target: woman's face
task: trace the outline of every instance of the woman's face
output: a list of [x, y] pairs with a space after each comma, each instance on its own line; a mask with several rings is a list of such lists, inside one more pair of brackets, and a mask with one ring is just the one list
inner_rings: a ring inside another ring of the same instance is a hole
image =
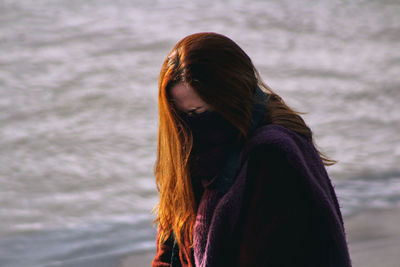
[[174, 103], [177, 109], [188, 114], [199, 114], [205, 111], [212, 110], [210, 106], [200, 98], [200, 97], [192, 87], [186, 83], [180, 82], [171, 87], [170, 91], [171, 99]]

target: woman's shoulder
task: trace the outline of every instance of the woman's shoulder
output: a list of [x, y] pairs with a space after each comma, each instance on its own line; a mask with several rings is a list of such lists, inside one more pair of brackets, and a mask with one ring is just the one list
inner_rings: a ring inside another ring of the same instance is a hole
[[243, 162], [247, 159], [260, 157], [264, 159], [268, 157], [275, 160], [279, 160], [286, 165], [302, 173], [303, 175], [308, 176], [315, 174], [322, 175], [326, 175], [324, 165], [321, 158], [312, 141], [301, 135], [291, 130], [280, 125], [272, 124], [268, 124], [257, 128], [248, 140], [242, 151], [242, 155]]
[[275, 124], [267, 124], [257, 128], [252, 134], [249, 138], [243, 150], [243, 154], [246, 155], [250, 154], [254, 150], [265, 150], [265, 149], [269, 150], [280, 151], [286, 154], [302, 154], [302, 150], [312, 150], [312, 143], [304, 137], [289, 129], [283, 126]]
[[244, 151], [251, 167], [250, 169], [254, 169], [258, 173], [269, 172], [275, 169], [291, 169], [289, 158], [294, 157], [290, 154], [296, 154], [300, 152], [297, 151], [298, 147], [296, 141], [296, 137], [294, 132], [280, 125], [274, 124], [267, 124], [256, 129], [256, 130], [249, 139]]
[[[253, 135], [249, 138], [245, 153], [246, 153], [248, 181], [252, 180], [255, 187], [266, 188], [273, 188], [280, 194], [285, 195], [289, 192], [291, 194], [298, 188], [313, 184], [316, 179], [319, 180], [323, 172], [323, 165], [321, 160], [313, 145], [313, 143], [301, 135], [280, 125], [273, 124], [269, 124], [257, 128]], [[264, 186], [267, 182], [268, 186]]]

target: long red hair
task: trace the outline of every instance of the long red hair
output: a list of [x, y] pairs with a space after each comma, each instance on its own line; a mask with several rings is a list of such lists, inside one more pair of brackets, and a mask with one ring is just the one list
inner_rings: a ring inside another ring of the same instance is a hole
[[[264, 121], [270, 123], [279, 124], [300, 134], [312, 141], [312, 132], [298, 113], [286, 105], [282, 98], [271, 90], [262, 80], [248, 55], [234, 42], [225, 36], [214, 33], [197, 33], [186, 37], [176, 44], [165, 59], [160, 72], [158, 85], [159, 89], [158, 103], [159, 111], [159, 123], [157, 147], [157, 157], [155, 165], [155, 171], [156, 183], [160, 198], [159, 204], [156, 206], [157, 216], [154, 222], [159, 224], [159, 242], [164, 243], [173, 232], [180, 247], [186, 239], [193, 245], [193, 229], [196, 213], [196, 206], [189, 171], [189, 162], [193, 141], [190, 131], [179, 118], [176, 110], [170, 98], [169, 89], [175, 84], [181, 82], [188, 84], [197, 92], [200, 97], [240, 131], [242, 139], [247, 140], [247, 134], [250, 128], [252, 103], [255, 88], [258, 86], [269, 95], [269, 99]], [[325, 165], [331, 165], [336, 162], [319, 153]]]

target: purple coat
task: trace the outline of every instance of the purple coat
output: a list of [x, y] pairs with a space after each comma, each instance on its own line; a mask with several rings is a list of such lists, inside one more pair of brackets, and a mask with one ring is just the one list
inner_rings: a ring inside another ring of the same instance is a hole
[[229, 266], [269, 266], [350, 267], [351, 264], [341, 212], [335, 192], [324, 166], [313, 144], [298, 134], [279, 125], [268, 124], [257, 129], [247, 143], [241, 153], [239, 170], [235, 182], [225, 194], [221, 192], [210, 181], [206, 186], [199, 203], [194, 232], [194, 255], [196, 267]]

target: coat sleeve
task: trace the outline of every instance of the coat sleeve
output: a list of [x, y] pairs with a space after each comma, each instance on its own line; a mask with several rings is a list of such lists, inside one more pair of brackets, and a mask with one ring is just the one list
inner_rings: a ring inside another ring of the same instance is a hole
[[152, 262], [152, 267], [169, 267], [170, 265], [172, 254], [173, 243], [173, 239], [170, 235], [170, 238], [165, 242], [161, 244], [159, 244], [160, 234], [159, 230], [157, 233], [156, 241], [156, 245], [157, 251], [156, 249], [156, 254]]
[[283, 151], [270, 146], [261, 146], [250, 154], [246, 189], [244, 197], [244, 207], [239, 226], [239, 266], [279, 266], [283, 267], [296, 266], [324, 267], [329, 265], [325, 262], [328, 256], [327, 241], [312, 203], [311, 193], [307, 187], [303, 177], [290, 166]]

